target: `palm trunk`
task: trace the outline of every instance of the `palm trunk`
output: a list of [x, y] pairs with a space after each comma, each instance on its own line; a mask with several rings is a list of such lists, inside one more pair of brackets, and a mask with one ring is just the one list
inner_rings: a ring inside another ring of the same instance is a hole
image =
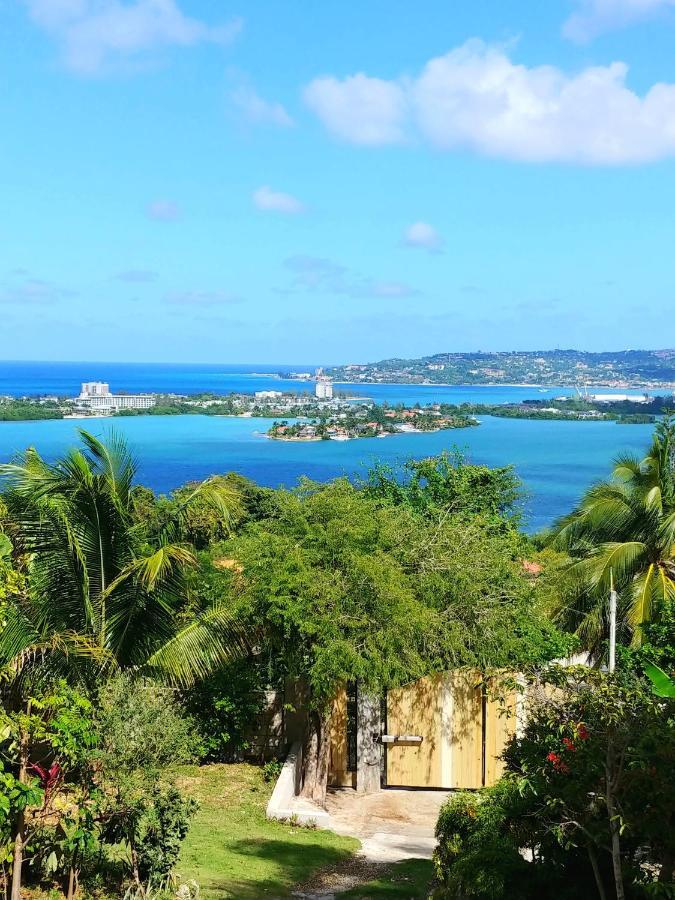
[[304, 761], [303, 784], [300, 795], [323, 805], [325, 804], [329, 766], [330, 746], [330, 729], [331, 715], [329, 711], [321, 712], [313, 709], [309, 714], [308, 729], [304, 752]]

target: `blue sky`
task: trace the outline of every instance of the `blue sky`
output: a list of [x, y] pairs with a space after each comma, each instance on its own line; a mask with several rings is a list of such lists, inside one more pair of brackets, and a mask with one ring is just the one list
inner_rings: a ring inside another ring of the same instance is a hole
[[675, 201], [675, 0], [551, 0], [547, 2], [410, 0], [236, 2], [192, 0], [0, 0], [2, 128], [0, 132], [0, 357], [8, 359], [78, 359], [219, 362], [359, 361], [453, 350], [662, 347], [675, 345], [673, 302], [675, 271], [672, 224]]

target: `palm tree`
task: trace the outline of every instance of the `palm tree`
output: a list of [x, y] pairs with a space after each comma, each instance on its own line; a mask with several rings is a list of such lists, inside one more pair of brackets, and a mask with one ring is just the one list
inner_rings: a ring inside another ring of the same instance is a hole
[[135, 669], [175, 684], [186, 685], [206, 675], [218, 665], [247, 652], [247, 641], [224, 607], [215, 605], [179, 626], [186, 599], [190, 570], [196, 563], [191, 549], [180, 542], [181, 519], [192, 498], [204, 497], [227, 512], [227, 498], [219, 487], [207, 481], [178, 507], [174, 519], [153, 546], [149, 546], [134, 514], [133, 481], [137, 467], [124, 441], [113, 434], [105, 443], [81, 430], [82, 446], [51, 465], [31, 448], [16, 463], [0, 466], [8, 517], [6, 529], [17, 553], [25, 562], [28, 587], [24, 595], [8, 606], [0, 636], [0, 663], [18, 674], [34, 662], [83, 667]]
[[611, 478], [590, 488], [574, 511], [558, 522], [553, 532], [553, 546], [567, 551], [571, 557], [570, 572], [573, 587], [557, 610], [563, 624], [574, 628], [589, 649], [597, 649], [606, 635], [608, 596], [613, 585], [618, 593], [618, 622], [624, 636], [638, 646], [642, 641], [644, 626], [657, 617], [664, 604], [675, 600], [675, 420], [668, 415], [656, 427], [648, 454], [642, 459], [627, 455], [617, 458]]

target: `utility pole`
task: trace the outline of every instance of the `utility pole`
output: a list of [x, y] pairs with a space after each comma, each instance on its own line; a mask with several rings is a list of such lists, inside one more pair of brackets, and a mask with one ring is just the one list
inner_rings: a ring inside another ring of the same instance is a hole
[[614, 587], [613, 573], [610, 569], [610, 623], [609, 646], [609, 673], [611, 674], [615, 671], [616, 657], [616, 628], [617, 606], [617, 593]]

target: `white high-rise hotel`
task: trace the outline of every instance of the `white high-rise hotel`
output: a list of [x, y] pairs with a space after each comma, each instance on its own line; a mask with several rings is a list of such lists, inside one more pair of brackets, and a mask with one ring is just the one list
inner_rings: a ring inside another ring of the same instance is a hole
[[332, 399], [333, 395], [333, 385], [329, 380], [320, 376], [317, 379], [315, 389], [315, 394], [318, 399]]
[[125, 409], [147, 409], [156, 405], [156, 396], [149, 394], [112, 394], [108, 383], [98, 382], [87, 382], [82, 384], [80, 395], [75, 399], [75, 405], [89, 410], [106, 411], [110, 412]]

